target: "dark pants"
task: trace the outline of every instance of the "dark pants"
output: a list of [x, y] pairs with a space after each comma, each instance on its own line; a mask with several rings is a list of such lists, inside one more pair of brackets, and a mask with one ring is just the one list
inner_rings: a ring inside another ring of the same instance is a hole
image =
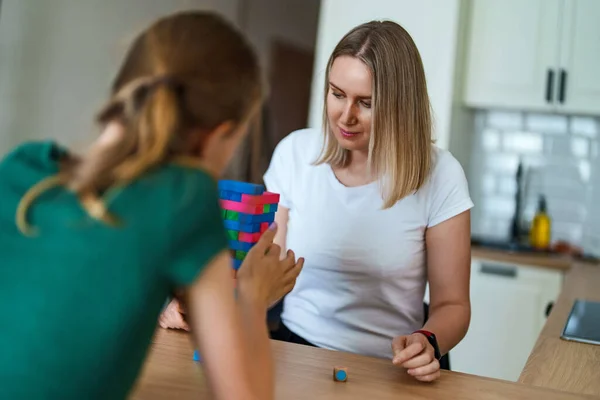
[[284, 322], [279, 322], [279, 326], [277, 330], [270, 332], [271, 339], [281, 341], [315, 347], [318, 347], [307, 341], [303, 338], [289, 330], [289, 328], [282, 323]]

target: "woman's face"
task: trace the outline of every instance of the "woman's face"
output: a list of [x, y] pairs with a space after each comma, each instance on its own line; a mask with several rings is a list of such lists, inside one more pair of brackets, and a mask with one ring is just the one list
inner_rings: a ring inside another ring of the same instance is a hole
[[372, 88], [372, 75], [367, 66], [357, 58], [349, 56], [338, 56], [333, 63], [329, 75], [329, 89], [326, 100], [327, 110], [327, 116], [331, 131], [342, 148], [352, 151], [368, 151], [369, 140], [370, 136], [372, 112], [371, 108]]

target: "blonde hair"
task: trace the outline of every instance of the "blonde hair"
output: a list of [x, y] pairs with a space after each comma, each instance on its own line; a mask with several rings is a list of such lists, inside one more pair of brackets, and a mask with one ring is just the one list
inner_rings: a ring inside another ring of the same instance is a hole
[[91, 217], [110, 224], [118, 222], [108, 212], [100, 196], [111, 188], [128, 184], [152, 168], [186, 156], [191, 152], [189, 136], [191, 132], [209, 131], [225, 121], [242, 122], [262, 98], [261, 74], [256, 54], [240, 33], [218, 15], [208, 12], [182, 12], [158, 20], [138, 36], [132, 45], [112, 86], [112, 97], [98, 115], [97, 121], [104, 131], [113, 124], [120, 126], [106, 138], [100, 138], [83, 158], [67, 153], [60, 162], [60, 173], [33, 186], [21, 200], [17, 210], [17, 226], [24, 233], [33, 233], [26, 220], [27, 209], [41, 193], [54, 186], [61, 185], [74, 192], [79, 198], [83, 207]]
[[328, 163], [334, 167], [346, 167], [349, 162], [349, 151], [341, 147], [334, 138], [329, 123], [327, 113], [327, 98], [329, 90], [329, 74], [335, 59], [341, 56], [355, 57], [360, 60], [369, 68], [372, 75], [372, 122], [368, 153], [368, 167], [380, 182], [385, 208], [389, 208], [406, 196], [418, 190], [424, 183], [428, 177], [432, 162], [432, 119], [424, 69], [419, 52], [409, 33], [398, 24], [388, 21], [372, 21], [356, 27], [346, 34], [337, 45], [330, 56], [326, 69], [324, 92], [323, 128], [324, 138], [323, 148], [316, 164]]

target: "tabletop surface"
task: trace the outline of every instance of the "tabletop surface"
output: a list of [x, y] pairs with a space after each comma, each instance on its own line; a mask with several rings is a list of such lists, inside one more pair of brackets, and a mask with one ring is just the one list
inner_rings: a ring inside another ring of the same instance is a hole
[[560, 295], [554, 306], [520, 377], [519, 382], [526, 384], [565, 391], [600, 396], [600, 346], [575, 342], [566, 341], [560, 338], [563, 329], [567, 321], [571, 309], [576, 299], [584, 299], [592, 301], [600, 301], [600, 266], [580, 264], [575, 264], [568, 273]]
[[[415, 380], [400, 369], [392, 365], [390, 361], [294, 344], [272, 341], [277, 373], [276, 386], [276, 398], [289, 400], [302, 399], [318, 400], [323, 399], [391, 399], [463, 399], [467, 400], [508, 399], [514, 400], [527, 399], [559, 400], [576, 399], [591, 399], [596, 397], [580, 395], [447, 371], [443, 371], [440, 379], [433, 383], [422, 383]], [[130, 398], [135, 400], [188, 399], [211, 398], [203, 377], [201, 365], [192, 360], [191, 338], [185, 333], [158, 329], [142, 374]], [[348, 381], [343, 383], [332, 380], [334, 366], [348, 367]]]

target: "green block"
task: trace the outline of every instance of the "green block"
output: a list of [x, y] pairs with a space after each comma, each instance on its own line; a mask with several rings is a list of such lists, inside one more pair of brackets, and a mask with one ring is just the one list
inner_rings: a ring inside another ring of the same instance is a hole
[[264, 204], [263, 209], [263, 213], [269, 213], [270, 211], [270, 204]]
[[239, 234], [239, 232], [235, 230], [227, 230], [227, 236], [229, 240], [238, 240]]
[[224, 220], [226, 217], [227, 210], [223, 209], [221, 209], [221, 216]]
[[239, 250], [235, 252], [235, 258], [239, 260], [244, 260], [247, 254], [247, 252], [241, 251]]
[[239, 219], [239, 213], [235, 211], [229, 210], [227, 210], [226, 214], [225, 219], [229, 220], [238, 221]]

